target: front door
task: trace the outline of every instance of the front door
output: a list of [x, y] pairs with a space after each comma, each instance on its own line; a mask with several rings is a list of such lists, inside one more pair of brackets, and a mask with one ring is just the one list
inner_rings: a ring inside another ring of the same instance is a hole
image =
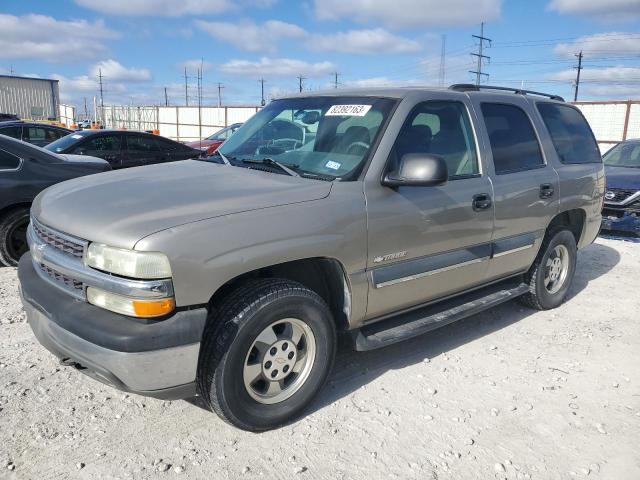
[[491, 252], [490, 242], [493, 228], [492, 185], [481, 165], [468, 104], [454, 99], [418, 102], [408, 115], [391, 150], [385, 171], [393, 170], [402, 156], [411, 153], [437, 154], [445, 157], [450, 178], [445, 185], [431, 187], [399, 187], [394, 189], [380, 185], [379, 181], [365, 182], [368, 216], [368, 276], [370, 282], [367, 319], [373, 319], [392, 312], [448, 296], [486, 282], [487, 267]]

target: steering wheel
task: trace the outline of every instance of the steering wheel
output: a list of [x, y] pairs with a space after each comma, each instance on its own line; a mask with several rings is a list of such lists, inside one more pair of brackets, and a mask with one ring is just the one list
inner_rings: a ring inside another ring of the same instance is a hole
[[[281, 138], [279, 139], [273, 139], [271, 145], [274, 146], [284, 148], [287, 150], [294, 150], [303, 146], [303, 142], [297, 139], [289, 138]], [[284, 145], [292, 147], [287, 149]]]
[[363, 153], [367, 151], [370, 147], [370, 145], [365, 142], [359, 141], [355, 141], [348, 145], [348, 146], [345, 152], [347, 154], [355, 155], [359, 154], [354, 152], [353, 153], [350, 151], [360, 148], [364, 149]]

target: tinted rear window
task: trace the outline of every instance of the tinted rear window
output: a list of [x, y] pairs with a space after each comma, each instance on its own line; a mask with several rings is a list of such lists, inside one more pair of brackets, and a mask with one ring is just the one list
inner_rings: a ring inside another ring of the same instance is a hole
[[572, 107], [550, 103], [538, 103], [537, 107], [548, 130], [560, 161], [567, 164], [598, 163], [602, 161], [598, 146], [587, 122], [579, 111]]
[[503, 174], [537, 168], [544, 165], [544, 161], [534, 129], [526, 113], [520, 108], [514, 105], [482, 103], [482, 111], [490, 141], [496, 174]]

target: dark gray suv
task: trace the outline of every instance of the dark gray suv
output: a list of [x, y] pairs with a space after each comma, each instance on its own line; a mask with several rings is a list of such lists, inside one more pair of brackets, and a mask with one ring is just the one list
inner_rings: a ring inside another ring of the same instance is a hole
[[19, 277], [28, 321], [40, 342], [69, 365], [119, 389], [162, 398], [201, 396], [206, 405], [236, 427], [257, 431], [276, 427], [299, 415], [315, 397], [330, 373], [336, 349], [336, 331], [349, 331], [358, 351], [382, 347], [429, 331], [516, 297], [534, 309], [555, 308], [564, 301], [576, 269], [577, 251], [593, 242], [599, 232], [605, 180], [604, 170], [593, 134], [580, 112], [560, 98], [528, 91], [457, 85], [447, 89], [335, 90], [274, 100], [248, 121], [211, 157], [89, 177], [54, 186], [35, 199], [28, 236], [32, 251], [20, 262]]

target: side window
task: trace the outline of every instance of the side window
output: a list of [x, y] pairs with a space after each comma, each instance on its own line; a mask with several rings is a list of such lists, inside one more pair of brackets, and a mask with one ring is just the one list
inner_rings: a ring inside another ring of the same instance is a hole
[[160, 151], [153, 137], [129, 135], [127, 138], [127, 147], [128, 151], [143, 152], [151, 152]]
[[92, 152], [105, 152], [120, 151], [121, 137], [110, 135], [105, 136], [100, 136], [91, 139], [83, 143], [74, 149], [72, 153], [78, 154], [82, 153], [86, 154]]
[[18, 168], [20, 164], [20, 158], [10, 153], [0, 149], [0, 170], [14, 170]]
[[482, 103], [482, 111], [491, 146], [496, 174], [503, 174], [533, 169], [544, 165], [544, 161], [535, 132], [530, 120], [522, 109], [514, 105]]
[[47, 129], [46, 132], [46, 140], [52, 142], [67, 135], [66, 131], [54, 129]]
[[594, 163], [601, 163], [601, 156], [593, 134], [587, 122], [581, 113], [572, 107], [550, 103], [538, 103], [537, 108], [549, 132], [556, 151], [561, 162], [569, 164]]
[[45, 129], [37, 127], [29, 127], [28, 130], [28, 137], [30, 142], [39, 141], [44, 141], [46, 138], [46, 133]]
[[397, 167], [397, 163], [403, 155], [411, 153], [419, 153], [440, 155], [444, 158], [447, 164], [450, 179], [462, 178], [479, 174], [479, 169], [472, 128], [465, 106], [461, 102], [451, 101], [430, 101], [422, 103], [415, 107], [408, 117], [400, 132], [392, 150], [391, 157], [392, 169]]
[[8, 136], [15, 138], [19, 140], [21, 139], [22, 129], [22, 127], [14, 126], [16, 127], [9, 127], [1, 129], [0, 130], [0, 134]]

